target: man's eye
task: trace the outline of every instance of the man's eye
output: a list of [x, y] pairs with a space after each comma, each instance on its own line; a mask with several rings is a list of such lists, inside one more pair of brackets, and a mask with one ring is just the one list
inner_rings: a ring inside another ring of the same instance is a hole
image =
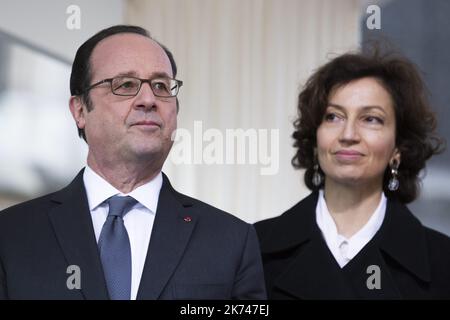
[[127, 81], [123, 83], [120, 86], [120, 88], [124, 88], [125, 89], [130, 88], [134, 88], [136, 85], [136, 83], [132, 81]]
[[168, 86], [163, 82], [157, 82], [153, 83], [154, 90], [155, 89], [159, 91], [167, 91]]

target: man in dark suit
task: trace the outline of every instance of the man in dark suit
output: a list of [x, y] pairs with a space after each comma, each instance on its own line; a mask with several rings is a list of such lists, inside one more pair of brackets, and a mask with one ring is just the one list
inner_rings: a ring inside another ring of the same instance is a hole
[[178, 104], [176, 97], [183, 82], [176, 80], [176, 66], [172, 54], [163, 46], [151, 38], [144, 29], [132, 26], [114, 26], [98, 33], [85, 42], [78, 50], [72, 67], [70, 109], [80, 134], [89, 146], [87, 165], [67, 187], [57, 192], [7, 209], [0, 213], [0, 298], [5, 299], [265, 299], [264, 280], [257, 238], [252, 226], [224, 212], [175, 191], [161, 170], [173, 143], [171, 137], [176, 127]]

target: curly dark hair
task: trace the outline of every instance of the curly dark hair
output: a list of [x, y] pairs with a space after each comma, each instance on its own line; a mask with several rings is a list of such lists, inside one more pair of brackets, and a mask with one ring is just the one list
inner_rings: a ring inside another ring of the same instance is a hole
[[381, 54], [377, 49], [369, 53], [347, 53], [339, 56], [319, 68], [307, 81], [299, 95], [297, 108], [298, 116], [294, 123], [295, 130], [292, 136], [295, 140], [294, 145], [296, 153], [292, 160], [294, 168], [306, 168], [304, 180], [307, 187], [312, 190], [316, 190], [324, 186], [314, 186], [312, 182], [315, 159], [314, 150], [317, 144], [316, 137], [317, 130], [321, 123], [328, 104], [329, 95], [332, 90], [355, 80], [366, 77], [373, 77], [379, 80], [384, 87], [390, 94], [394, 103], [396, 123], [396, 145], [401, 155], [401, 163], [398, 171], [399, 189], [395, 191], [390, 191], [387, 186], [390, 178], [389, 166], [385, 171], [383, 181], [383, 190], [387, 197], [396, 198], [403, 203], [408, 203], [417, 198], [420, 190], [420, 172], [425, 167], [425, 163], [432, 155], [442, 152], [445, 147], [444, 140], [437, 136], [435, 132], [437, 122], [428, 100], [428, 92], [415, 65], [407, 59], [397, 54], [391, 53]]

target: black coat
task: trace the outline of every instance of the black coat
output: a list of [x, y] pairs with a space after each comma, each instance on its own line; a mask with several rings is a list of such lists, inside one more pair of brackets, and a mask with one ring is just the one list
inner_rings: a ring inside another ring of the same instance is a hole
[[[255, 225], [260, 241], [265, 273], [266, 283], [269, 299], [450, 299], [450, 238], [440, 233], [425, 227], [412, 214], [406, 206], [394, 200], [388, 200], [385, 218], [379, 230], [367, 245], [346, 265], [341, 269], [327, 246], [315, 219], [315, 211], [319, 193], [314, 192], [280, 216], [259, 222]], [[374, 265], [379, 267], [380, 290], [366, 284], [373, 284], [374, 271], [367, 267]]]

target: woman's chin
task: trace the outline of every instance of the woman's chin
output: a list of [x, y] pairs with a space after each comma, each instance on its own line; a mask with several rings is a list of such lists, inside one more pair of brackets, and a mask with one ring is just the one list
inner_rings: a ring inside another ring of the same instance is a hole
[[373, 180], [367, 178], [359, 175], [346, 175], [344, 176], [334, 177], [330, 179], [335, 188], [340, 186], [345, 187], [354, 187], [361, 188], [369, 185], [374, 183]]

